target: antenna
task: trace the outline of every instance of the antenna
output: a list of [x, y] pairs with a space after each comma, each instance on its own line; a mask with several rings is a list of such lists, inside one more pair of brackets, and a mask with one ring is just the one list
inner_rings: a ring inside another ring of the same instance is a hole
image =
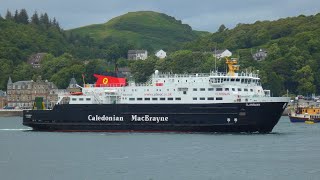
[[215, 59], [215, 74], [217, 72], [216, 67], [216, 45], [215, 47], [215, 51], [214, 55]]

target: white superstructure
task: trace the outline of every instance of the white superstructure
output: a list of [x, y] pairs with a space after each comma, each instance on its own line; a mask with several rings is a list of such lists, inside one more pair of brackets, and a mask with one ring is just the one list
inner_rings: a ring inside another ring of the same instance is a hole
[[283, 101], [287, 97], [270, 97], [270, 90], [263, 90], [260, 80], [257, 74], [251, 73], [234, 73], [238, 68], [236, 64], [236, 60], [229, 60], [230, 64], [228, 73], [223, 73], [213, 72], [206, 74], [164, 74], [160, 73], [156, 70], [147, 83], [142, 84], [130, 83], [126, 86], [108, 85], [105, 87], [96, 87], [93, 85], [87, 85], [81, 89], [84, 95], [70, 96], [69, 104], [197, 104], [220, 103], [245, 103], [274, 102]]

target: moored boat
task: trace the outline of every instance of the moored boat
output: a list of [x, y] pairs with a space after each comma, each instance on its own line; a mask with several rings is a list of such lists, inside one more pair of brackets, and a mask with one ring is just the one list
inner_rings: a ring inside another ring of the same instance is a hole
[[297, 107], [291, 110], [291, 111], [289, 114], [290, 121], [294, 123], [301, 122], [311, 124], [320, 122], [320, 108], [319, 106], [311, 105], [304, 106], [304, 105], [301, 106], [297, 105]]
[[144, 132], [252, 132], [269, 133], [278, 122], [289, 101], [289, 97], [270, 97], [270, 90], [264, 90], [261, 85], [260, 79], [257, 74], [244, 72], [236, 73], [239, 68], [236, 59], [226, 59], [229, 70], [227, 73], [213, 72], [206, 74], [162, 74], [156, 70], [148, 82], [144, 84], [139, 84], [131, 82], [127, 83], [124, 77], [114, 74], [94, 75], [97, 79], [96, 84], [85, 84], [82, 88], [82, 95], [67, 95], [59, 97], [57, 104], [51, 110], [24, 110], [23, 124], [39, 131], [77, 131]]

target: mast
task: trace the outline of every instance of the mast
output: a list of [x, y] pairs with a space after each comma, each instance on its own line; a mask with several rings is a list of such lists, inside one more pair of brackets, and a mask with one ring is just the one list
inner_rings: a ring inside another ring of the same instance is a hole
[[215, 59], [215, 72], [217, 72], [216, 67], [216, 45], [215, 47], [215, 51], [214, 55]]
[[237, 65], [237, 59], [235, 58], [228, 59], [228, 57], [226, 57], [226, 63], [228, 67], [228, 71], [229, 70], [227, 74], [233, 76], [235, 76], [235, 71], [239, 70], [239, 65]]

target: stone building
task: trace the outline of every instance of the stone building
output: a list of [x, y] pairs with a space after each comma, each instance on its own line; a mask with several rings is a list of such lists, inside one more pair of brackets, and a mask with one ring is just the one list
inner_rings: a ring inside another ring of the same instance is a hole
[[67, 88], [67, 91], [70, 93], [81, 92], [81, 88], [77, 85], [77, 82], [75, 78], [71, 78], [70, 82]]
[[143, 60], [147, 59], [148, 55], [148, 54], [147, 50], [129, 50], [128, 53], [128, 60]]
[[25, 81], [18, 81], [13, 83], [10, 77], [9, 78], [7, 85], [7, 103], [9, 107], [14, 107], [24, 109], [32, 109], [35, 97], [43, 97], [44, 102], [46, 108], [52, 108], [57, 101], [58, 100], [57, 87], [52, 82], [48, 82], [47, 80], [43, 81], [40, 76], [39, 76], [35, 82], [33, 80]]
[[47, 53], [37, 53], [32, 55], [31, 55], [28, 60], [28, 62], [31, 66], [32, 65], [33, 68], [40, 68], [40, 64], [43, 59]]
[[1, 90], [0, 91], [0, 109], [1, 109], [6, 106], [7, 102], [6, 101], [6, 92], [5, 92]]
[[254, 60], [259, 61], [264, 60], [267, 56], [268, 55], [267, 50], [263, 49], [259, 49], [257, 52], [252, 55], [254, 59]]

